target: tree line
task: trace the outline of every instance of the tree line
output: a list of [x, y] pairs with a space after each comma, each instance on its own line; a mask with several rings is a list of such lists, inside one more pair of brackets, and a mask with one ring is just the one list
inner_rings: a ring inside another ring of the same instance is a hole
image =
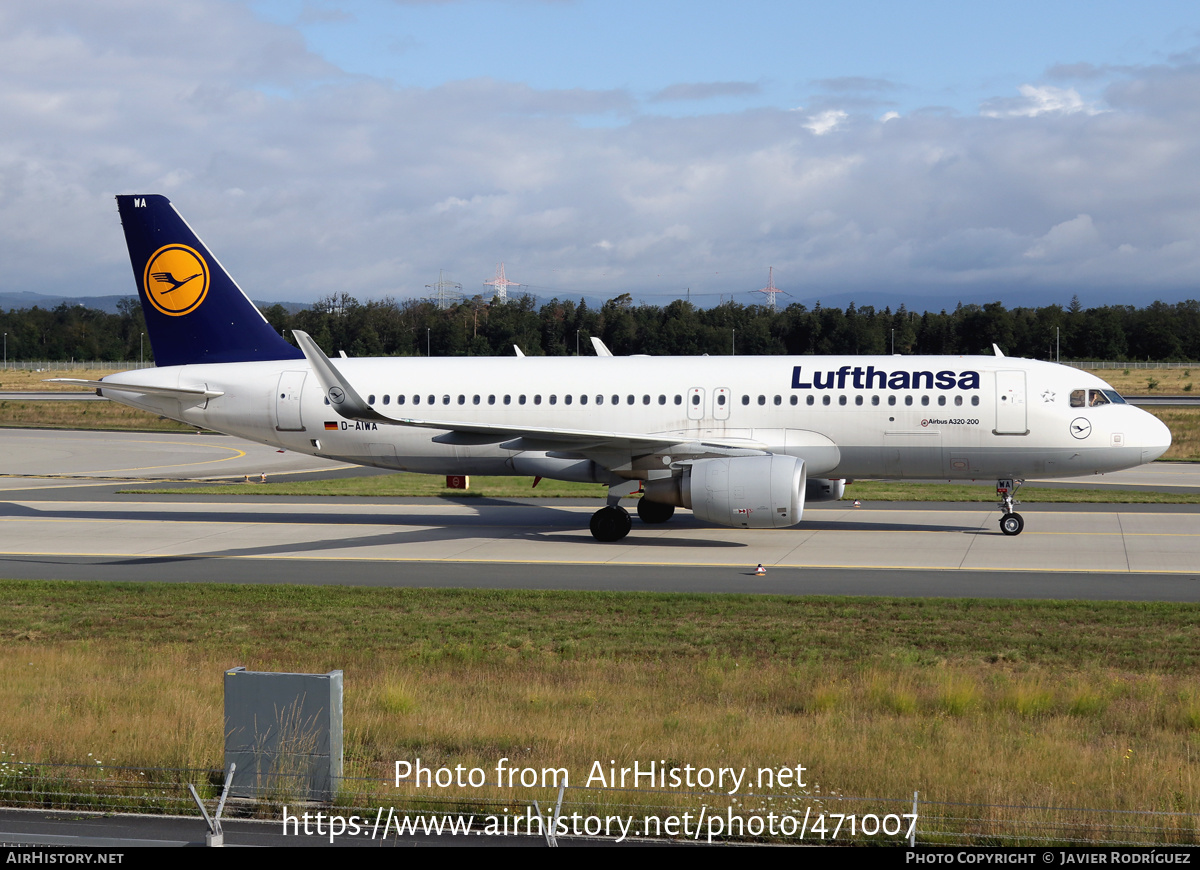
[[[556, 298], [541, 304], [528, 295], [493, 304], [477, 297], [443, 309], [423, 300], [361, 302], [344, 292], [325, 297], [308, 308], [292, 312], [279, 303], [261, 308], [265, 319], [291, 341], [290, 330], [305, 330], [331, 355], [344, 350], [349, 356], [473, 356], [512, 355], [514, 344], [529, 356], [591, 355], [591, 336], [599, 337], [616, 355], [906, 354], [990, 354], [993, 342], [1007, 355], [1043, 359], [1169, 361], [1200, 360], [1200, 301], [1083, 309], [1076, 298], [1071, 305], [1008, 309], [1000, 303], [960, 305], [949, 311], [916, 313], [909, 310], [849, 305], [846, 309], [793, 304], [773, 312], [766, 306], [731, 302], [700, 309], [681, 299], [664, 306], [637, 304], [625, 293], [598, 306]], [[133, 298], [122, 301], [115, 315], [77, 305], [0, 312], [8, 359], [47, 360], [127, 361], [154, 358], [139, 303]]]

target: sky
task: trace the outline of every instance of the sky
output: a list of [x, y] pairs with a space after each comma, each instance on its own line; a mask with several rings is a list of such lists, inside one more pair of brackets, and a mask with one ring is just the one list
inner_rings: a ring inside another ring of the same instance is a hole
[[442, 270], [470, 295], [484, 294], [498, 264], [537, 297], [609, 299], [627, 292], [640, 302], [761, 302], [771, 268], [780, 302], [938, 307], [964, 302], [1130, 304], [1200, 297], [1200, 5], [1178, 2], [844, 3], [569, 0], [8, 0], [0, 6], [0, 291], [82, 296], [135, 292], [112, 196], [119, 193], [165, 193], [253, 299], [307, 302], [345, 292], [361, 300], [423, 296]]

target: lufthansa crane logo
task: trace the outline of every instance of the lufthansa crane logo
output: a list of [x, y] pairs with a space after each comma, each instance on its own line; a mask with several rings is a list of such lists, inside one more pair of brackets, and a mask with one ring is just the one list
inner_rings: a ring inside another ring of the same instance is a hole
[[1087, 438], [1091, 431], [1091, 424], [1086, 418], [1078, 417], [1073, 420], [1070, 425], [1070, 431], [1073, 437], [1077, 439], [1083, 439]]
[[147, 297], [156, 310], [170, 316], [180, 316], [193, 312], [203, 301], [210, 286], [210, 273], [204, 258], [192, 248], [179, 244], [171, 244], [158, 249], [149, 259], [145, 267], [143, 285]]

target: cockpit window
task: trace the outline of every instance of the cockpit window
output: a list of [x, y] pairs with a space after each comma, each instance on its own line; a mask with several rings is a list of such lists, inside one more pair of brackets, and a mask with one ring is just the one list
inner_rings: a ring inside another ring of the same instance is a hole
[[1103, 394], [1109, 398], [1112, 403], [1117, 404], [1126, 404], [1126, 401], [1114, 390], [1103, 390]]
[[1085, 406], [1085, 390], [1080, 389], [1076, 390], [1073, 390], [1070, 395], [1070, 406], [1073, 408], [1080, 408]]
[[1089, 405], [1093, 407], [1103, 405], [1110, 404], [1111, 400], [1106, 396], [1104, 391], [1097, 389], [1093, 389], [1089, 391]]

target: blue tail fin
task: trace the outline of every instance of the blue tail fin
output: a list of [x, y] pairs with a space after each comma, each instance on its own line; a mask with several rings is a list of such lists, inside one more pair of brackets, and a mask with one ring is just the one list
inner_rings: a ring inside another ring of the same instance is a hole
[[141, 302], [156, 361], [158, 366], [272, 360], [304, 359], [302, 352], [285, 341], [270, 325], [165, 197], [160, 195], [120, 195], [116, 197]]

